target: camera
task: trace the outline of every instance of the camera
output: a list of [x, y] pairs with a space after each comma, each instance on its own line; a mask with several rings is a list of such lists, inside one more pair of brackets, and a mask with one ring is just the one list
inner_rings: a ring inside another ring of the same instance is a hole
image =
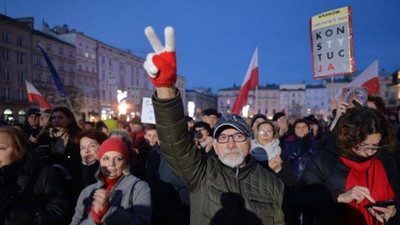
[[194, 135], [194, 138], [199, 139], [203, 138], [203, 133], [202, 135], [201, 131], [196, 131]]

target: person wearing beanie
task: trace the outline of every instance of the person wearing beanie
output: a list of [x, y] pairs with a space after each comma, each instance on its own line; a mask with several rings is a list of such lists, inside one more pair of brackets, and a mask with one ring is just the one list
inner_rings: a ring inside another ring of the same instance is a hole
[[78, 199], [71, 225], [77, 224], [150, 224], [152, 211], [150, 189], [147, 183], [129, 173], [129, 151], [125, 142], [119, 138], [115, 137], [111, 137], [102, 143], [98, 151], [98, 159], [100, 163], [100, 168], [97, 183], [88, 186], [82, 191]]

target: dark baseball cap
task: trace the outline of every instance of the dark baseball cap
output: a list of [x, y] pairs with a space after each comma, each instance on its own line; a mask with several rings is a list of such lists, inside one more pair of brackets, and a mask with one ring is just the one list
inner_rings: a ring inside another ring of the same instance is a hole
[[214, 129], [213, 137], [215, 138], [225, 129], [230, 127], [235, 129], [239, 131], [239, 132], [247, 135], [250, 136], [250, 132], [247, 124], [245, 120], [240, 116], [233, 114], [227, 114], [229, 115], [222, 116], [218, 121]]

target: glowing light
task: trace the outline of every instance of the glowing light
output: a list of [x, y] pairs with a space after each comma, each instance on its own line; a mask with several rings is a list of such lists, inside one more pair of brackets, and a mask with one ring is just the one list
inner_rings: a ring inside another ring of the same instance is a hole
[[250, 105], [247, 105], [243, 107], [242, 112], [243, 117], [248, 117], [249, 109], [250, 109]]
[[194, 117], [195, 105], [196, 104], [192, 101], [189, 101], [188, 104], [188, 114], [190, 117]]

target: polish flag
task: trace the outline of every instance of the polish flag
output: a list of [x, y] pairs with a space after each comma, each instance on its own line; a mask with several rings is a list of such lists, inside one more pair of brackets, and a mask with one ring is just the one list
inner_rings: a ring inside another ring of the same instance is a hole
[[248, 92], [258, 86], [258, 50], [256, 47], [254, 54], [247, 72], [242, 84], [240, 91], [232, 108], [232, 113], [235, 114], [240, 115], [240, 113], [242, 109], [247, 103], [248, 96]]
[[28, 101], [31, 102], [38, 102], [39, 104], [39, 108], [42, 109], [51, 109], [51, 107], [50, 105], [45, 98], [32, 84], [27, 81], [26, 81], [28, 97]]
[[375, 60], [375, 61], [349, 84], [348, 87], [364, 87], [368, 89], [368, 94], [379, 94], [379, 85], [378, 80], [379, 82], [378, 75], [378, 60]]

